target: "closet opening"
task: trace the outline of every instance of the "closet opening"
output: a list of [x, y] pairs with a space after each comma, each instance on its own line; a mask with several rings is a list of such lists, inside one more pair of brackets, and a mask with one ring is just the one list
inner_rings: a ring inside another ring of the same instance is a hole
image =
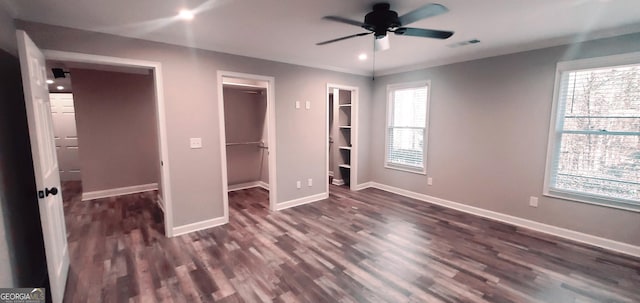
[[257, 209], [273, 210], [275, 203], [275, 153], [273, 149], [275, 132], [272, 91], [273, 85], [273, 78], [268, 77], [227, 72], [219, 72], [220, 87], [219, 102], [222, 145], [221, 155], [223, 159], [223, 189], [225, 208], [225, 216], [228, 221], [230, 203], [233, 210], [250, 208]]
[[331, 184], [338, 186], [343, 186], [350, 189], [355, 189], [357, 184], [357, 136], [358, 132], [357, 127], [357, 102], [358, 100], [357, 87], [353, 87], [334, 84], [327, 84], [327, 132], [328, 136], [327, 140], [328, 144], [327, 153], [327, 188]]

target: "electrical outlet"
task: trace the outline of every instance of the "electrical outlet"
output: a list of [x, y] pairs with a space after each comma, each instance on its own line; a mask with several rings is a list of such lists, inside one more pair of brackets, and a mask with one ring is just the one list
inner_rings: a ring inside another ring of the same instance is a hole
[[300, 101], [295, 101], [295, 107], [296, 109], [300, 109]]
[[297, 189], [301, 189], [301, 181], [297, 181], [296, 184]]
[[310, 101], [306, 101], [305, 104], [306, 109], [309, 110], [311, 107], [311, 103]]
[[309, 187], [313, 186], [313, 181], [310, 177], [308, 180], [308, 185]]
[[428, 177], [427, 182], [428, 185], [433, 185], [433, 181], [432, 177]]
[[538, 207], [538, 197], [531, 196], [529, 202], [529, 206], [534, 207]]
[[202, 148], [202, 139], [200, 138], [190, 138], [190, 148], [193, 149], [198, 149]]

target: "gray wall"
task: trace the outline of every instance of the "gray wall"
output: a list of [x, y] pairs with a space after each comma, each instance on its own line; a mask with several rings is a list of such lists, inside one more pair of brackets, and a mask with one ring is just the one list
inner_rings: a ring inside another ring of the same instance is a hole
[[[403, 172], [384, 168], [385, 122], [372, 124], [371, 149], [371, 174], [373, 181], [457, 202], [635, 245], [640, 245], [640, 213], [550, 198], [542, 196], [548, 134], [556, 65], [558, 61], [640, 51], [640, 33], [567, 46], [550, 48], [450, 65], [376, 78], [371, 117], [372, 121], [385, 121], [386, 103], [386, 88], [388, 84], [427, 79], [432, 80], [427, 168], [428, 176], [433, 177], [433, 186], [427, 186], [427, 176]], [[529, 196], [540, 196], [539, 208], [528, 207]]]
[[15, 28], [12, 19], [0, 8], [0, 72], [0, 103], [2, 107], [0, 111], [0, 287], [24, 287], [45, 286], [46, 274], [46, 262], [40, 221], [31, 154], [19, 63], [16, 52]]
[[[172, 197], [174, 204], [174, 224], [178, 226], [223, 216], [220, 152], [221, 139], [218, 131], [217, 84], [216, 70], [222, 70], [271, 76], [275, 78], [277, 170], [277, 203], [325, 192], [324, 179], [326, 175], [326, 82], [360, 87], [360, 146], [369, 146], [369, 103], [371, 88], [371, 78], [287, 64], [122, 37], [27, 22], [19, 22], [19, 27], [25, 29], [38, 46], [42, 48], [162, 62], [166, 110]], [[203, 149], [189, 149], [189, 137], [202, 137]], [[295, 100], [310, 100], [312, 105], [311, 110], [295, 109], [294, 104]], [[296, 180], [303, 181], [313, 177], [315, 186], [296, 189]], [[361, 165], [358, 179], [364, 182], [369, 180], [367, 165]], [[369, 163], [368, 152], [363, 147], [359, 155], [360, 163]]]
[[[224, 103], [226, 143], [258, 142], [264, 140], [268, 147], [268, 141], [266, 137], [266, 117], [267, 103], [266, 94], [259, 94], [247, 93], [248, 89], [227, 88], [223, 88]], [[265, 150], [256, 145], [253, 144], [249, 145], [231, 145], [226, 147], [228, 184], [231, 185], [259, 181], [266, 181], [268, 184], [268, 159], [264, 156]]]
[[136, 74], [80, 69], [72, 69], [75, 108], [83, 192], [88, 192], [155, 183], [159, 183], [159, 152], [157, 138], [154, 83], [152, 75]]

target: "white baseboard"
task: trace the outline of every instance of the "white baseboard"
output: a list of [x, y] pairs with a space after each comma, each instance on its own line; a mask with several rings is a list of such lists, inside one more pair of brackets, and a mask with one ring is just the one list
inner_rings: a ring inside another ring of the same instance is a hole
[[157, 203], [160, 209], [161, 209], [163, 213], [166, 213], [164, 205], [165, 205], [165, 203], [162, 196], [160, 195], [158, 195], [157, 198]]
[[172, 231], [173, 231], [172, 236], [174, 237], [197, 231], [214, 227], [221, 225], [228, 224], [228, 218], [222, 217], [217, 218], [211, 219], [198, 222], [184, 225], [176, 227], [174, 227]]
[[334, 178], [332, 182], [333, 186], [334, 185], [340, 186], [345, 184], [344, 180], [342, 179], [338, 179]]
[[367, 188], [371, 187], [375, 187], [373, 185], [374, 182], [364, 182], [351, 187], [352, 190], [357, 191]]
[[305, 197], [297, 199], [291, 200], [285, 202], [279, 203], [275, 205], [275, 210], [278, 210], [277, 211], [293, 207], [318, 201], [323, 200], [328, 198], [328, 193], [324, 192], [326, 193], [322, 193]]
[[513, 225], [564, 238], [625, 254], [637, 257], [640, 257], [640, 246], [633, 245], [600, 237], [542, 223], [480, 208], [460, 203], [434, 197], [391, 186], [374, 182], [367, 182], [359, 185], [360, 189], [371, 187], [434, 204], [461, 211], [467, 213], [491, 219]]
[[250, 182], [238, 184], [230, 185], [228, 187], [228, 192], [236, 191], [246, 189], [257, 187], [260, 187], [268, 191], [269, 190], [269, 186], [270, 185], [265, 182], [261, 181], [256, 181], [254, 182]]
[[84, 201], [102, 198], [111, 197], [130, 194], [149, 191], [158, 190], [158, 183], [152, 183], [146, 184], [124, 187], [88, 192], [82, 192], [82, 201]]

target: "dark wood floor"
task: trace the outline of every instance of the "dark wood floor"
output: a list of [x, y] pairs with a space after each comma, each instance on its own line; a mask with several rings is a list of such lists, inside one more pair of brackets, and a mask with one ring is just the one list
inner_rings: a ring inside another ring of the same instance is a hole
[[80, 201], [78, 184], [66, 184], [64, 193], [71, 259], [71, 269], [65, 298], [66, 302], [429, 302], [640, 302], [640, 260], [485, 219], [374, 189], [368, 189], [355, 193], [333, 185], [328, 200], [273, 213], [268, 211], [268, 193], [260, 188], [230, 192], [230, 224], [170, 239], [163, 237], [162, 213], [154, 203], [152, 194], [140, 194], [84, 202]]

